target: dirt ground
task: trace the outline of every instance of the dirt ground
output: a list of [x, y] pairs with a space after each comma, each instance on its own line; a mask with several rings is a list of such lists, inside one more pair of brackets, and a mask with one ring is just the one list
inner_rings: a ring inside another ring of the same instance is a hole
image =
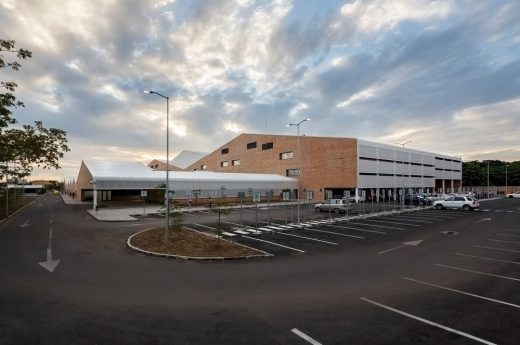
[[224, 258], [265, 255], [264, 253], [222, 239], [218, 240], [216, 237], [208, 236], [186, 228], [175, 230], [169, 230], [169, 242], [164, 242], [164, 228], [155, 228], [138, 234], [131, 239], [131, 244], [136, 247], [148, 251], [166, 254], [193, 257], [226, 257]]

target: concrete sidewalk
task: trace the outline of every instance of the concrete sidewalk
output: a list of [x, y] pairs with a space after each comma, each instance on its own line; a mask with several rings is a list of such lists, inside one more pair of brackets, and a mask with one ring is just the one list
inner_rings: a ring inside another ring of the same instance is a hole
[[92, 202], [84, 202], [80, 201], [77, 199], [73, 199], [73, 198], [66, 194], [61, 194], [63, 200], [65, 204], [92, 204]]

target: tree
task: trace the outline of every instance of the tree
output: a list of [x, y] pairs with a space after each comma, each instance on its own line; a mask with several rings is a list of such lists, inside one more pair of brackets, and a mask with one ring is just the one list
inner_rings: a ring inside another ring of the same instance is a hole
[[[34, 125], [19, 125], [12, 112], [17, 108], [24, 107], [24, 103], [17, 100], [13, 93], [18, 85], [9, 81], [0, 81], [0, 89], [5, 92], [0, 92], [0, 148], [0, 180], [7, 176], [20, 177], [29, 176], [35, 166], [45, 169], [59, 169], [59, 159], [63, 157], [65, 152], [70, 151], [67, 145], [66, 132], [60, 129], [44, 127], [42, 121], [35, 121]], [[26, 60], [32, 57], [32, 53], [28, 50], [15, 48], [15, 41], [0, 39], [0, 70], [6, 68], [17, 71], [23, 66], [17, 61], [7, 61], [5, 56], [13, 54], [19, 60]]]
[[221, 217], [230, 213], [230, 209], [224, 202], [218, 201], [217, 201], [211, 209], [211, 212], [217, 214], [218, 218], [217, 228], [216, 232], [217, 242], [217, 246], [220, 246], [220, 239], [222, 235], [221, 221]]

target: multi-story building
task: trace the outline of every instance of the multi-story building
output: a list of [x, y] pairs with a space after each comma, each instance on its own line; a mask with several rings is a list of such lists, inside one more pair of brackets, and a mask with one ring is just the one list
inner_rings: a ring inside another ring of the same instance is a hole
[[269, 173], [299, 178], [300, 199], [304, 192], [313, 191], [313, 200], [320, 200], [331, 196], [338, 197], [346, 195], [371, 197], [377, 195], [387, 198], [404, 193], [414, 192], [425, 193], [436, 193], [454, 192], [460, 189], [462, 163], [458, 157], [422, 151], [404, 147], [371, 142], [354, 138], [343, 138], [254, 134], [242, 134], [187, 167], [186, 170], [204, 170], [220, 172]]

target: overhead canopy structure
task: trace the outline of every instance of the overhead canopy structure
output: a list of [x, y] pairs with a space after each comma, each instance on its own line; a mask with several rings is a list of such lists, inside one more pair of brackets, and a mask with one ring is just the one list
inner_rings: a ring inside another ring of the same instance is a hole
[[[283, 190], [293, 190], [297, 188], [297, 180], [293, 178], [272, 174], [236, 173], [221, 173], [206, 171], [169, 171], [170, 189], [175, 191], [175, 197], [189, 197], [195, 190], [202, 196], [209, 196], [216, 195], [225, 189], [228, 196], [232, 196], [241, 191], [263, 191], [271, 190], [275, 192]], [[93, 190], [102, 191], [129, 191], [152, 190], [159, 188], [164, 188], [166, 171], [153, 171], [146, 165], [137, 162], [89, 161], [82, 161], [76, 184], [77, 195], [83, 200], [86, 196], [91, 195]]]

